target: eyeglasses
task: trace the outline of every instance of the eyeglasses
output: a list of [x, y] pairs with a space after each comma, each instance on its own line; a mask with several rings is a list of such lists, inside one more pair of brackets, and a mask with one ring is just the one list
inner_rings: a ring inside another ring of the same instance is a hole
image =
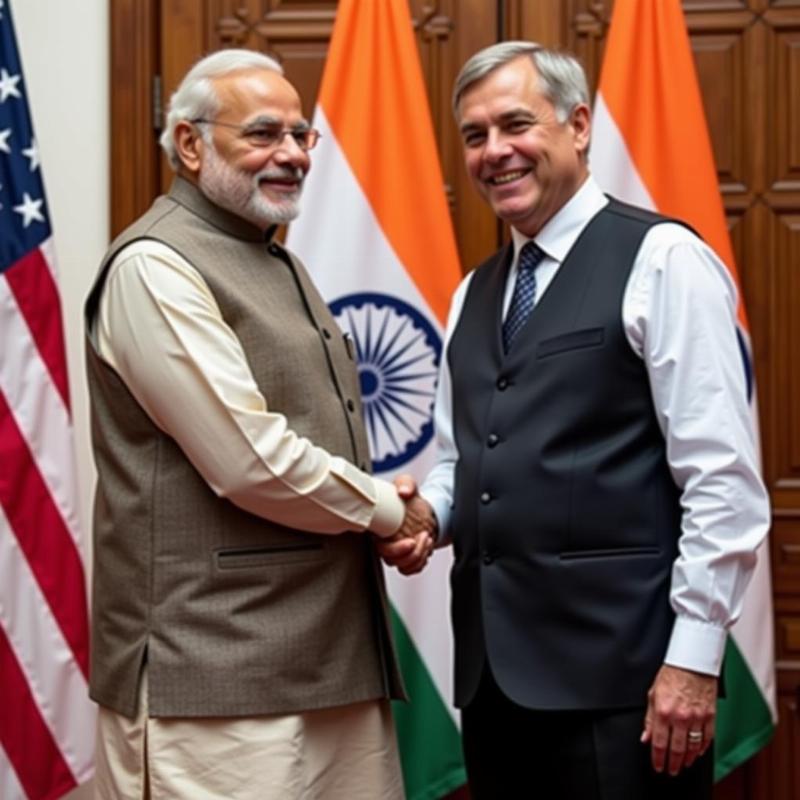
[[291, 136], [298, 148], [305, 152], [314, 148], [322, 134], [317, 129], [306, 127], [285, 128], [279, 123], [255, 123], [251, 126], [245, 125], [239, 125], [201, 118], [191, 119], [191, 124], [201, 124], [216, 125], [238, 130], [241, 135], [252, 147], [265, 148], [279, 146], [287, 134]]

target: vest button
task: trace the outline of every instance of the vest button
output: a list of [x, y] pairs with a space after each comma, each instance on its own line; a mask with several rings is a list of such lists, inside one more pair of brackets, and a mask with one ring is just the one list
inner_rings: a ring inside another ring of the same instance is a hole
[[353, 412], [355, 411], [355, 404], [353, 400], [351, 399], [347, 399], [346, 404], [348, 411]]
[[322, 328], [322, 333], [325, 339], [331, 339], [332, 335], [328, 329], [326, 328]]
[[498, 435], [491, 433], [487, 439], [487, 445], [489, 448], [493, 448], [500, 442]]
[[271, 254], [276, 256], [280, 254], [280, 249], [275, 244], [269, 246], [268, 250]]
[[481, 503], [485, 505], [492, 501], [492, 496], [487, 490], [480, 495], [480, 499]]
[[503, 391], [508, 387], [509, 383], [508, 379], [504, 377], [500, 377], [497, 381], [496, 385], [498, 390]]
[[488, 550], [484, 550], [482, 556], [482, 560], [485, 565], [489, 565], [493, 563], [494, 557]]

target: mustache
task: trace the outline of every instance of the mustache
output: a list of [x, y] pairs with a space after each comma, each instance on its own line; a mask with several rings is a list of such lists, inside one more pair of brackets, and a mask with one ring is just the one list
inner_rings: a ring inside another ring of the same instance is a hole
[[255, 175], [253, 180], [256, 182], [263, 180], [295, 180], [301, 184], [305, 177], [305, 172], [299, 167], [294, 167], [286, 166], [284, 167], [270, 167], [266, 168]]

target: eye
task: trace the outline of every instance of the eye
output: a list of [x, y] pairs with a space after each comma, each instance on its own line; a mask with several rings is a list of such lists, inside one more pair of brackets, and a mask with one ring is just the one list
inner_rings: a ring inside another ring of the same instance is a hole
[[481, 146], [486, 140], [486, 132], [483, 130], [469, 130], [463, 132], [462, 136], [464, 145], [472, 148]]
[[533, 120], [526, 118], [517, 118], [509, 121], [505, 127], [506, 131], [511, 134], [519, 134], [528, 130], [533, 124]]
[[305, 128], [297, 128], [290, 131], [292, 137], [300, 149], [307, 149], [309, 145], [310, 133], [309, 129]]
[[273, 144], [280, 135], [281, 131], [280, 126], [258, 126], [248, 130], [245, 134], [246, 137], [252, 144], [260, 146], [267, 146]]

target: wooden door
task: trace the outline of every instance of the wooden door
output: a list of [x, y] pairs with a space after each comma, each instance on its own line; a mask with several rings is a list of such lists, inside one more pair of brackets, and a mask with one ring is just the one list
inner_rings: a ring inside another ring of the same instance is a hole
[[[751, 323], [759, 397], [765, 475], [773, 503], [772, 557], [780, 722], [774, 743], [717, 788], [717, 800], [800, 800], [800, 435], [800, 0], [683, 0], [709, 123], [721, 187]], [[115, 234], [148, 207], [153, 197], [168, 185], [171, 174], [156, 146], [163, 105], [187, 68], [204, 53], [221, 47], [240, 46], [263, 50], [279, 59], [304, 100], [306, 114], [312, 115], [336, 8], [333, 0], [113, 0], [112, 9], [112, 224]], [[612, 5], [609, 0], [409, 0], [462, 263], [468, 269], [496, 248], [504, 232], [469, 186], [461, 162], [458, 137], [449, 109], [450, 88], [461, 63], [477, 49], [500, 39], [532, 39], [551, 46], [563, 46], [579, 55], [595, 88]]]

